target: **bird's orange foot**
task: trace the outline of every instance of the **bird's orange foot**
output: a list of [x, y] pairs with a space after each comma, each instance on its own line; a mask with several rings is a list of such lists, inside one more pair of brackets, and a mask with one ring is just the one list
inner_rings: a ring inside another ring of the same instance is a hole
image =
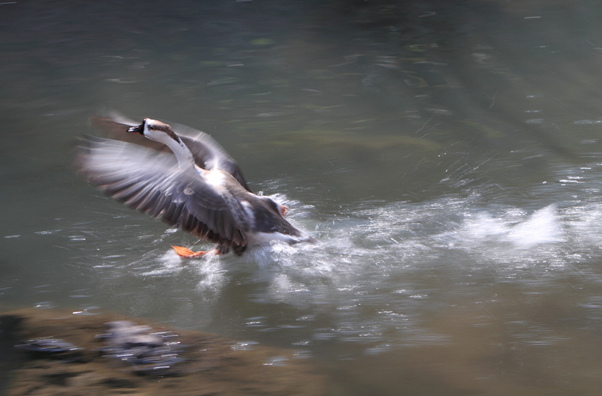
[[202, 251], [194, 252], [191, 250], [185, 247], [177, 246], [172, 245], [172, 247], [180, 257], [185, 258], [192, 258], [199, 257], [203, 256], [212, 252], [214, 252], [218, 254], [217, 250], [213, 251]]

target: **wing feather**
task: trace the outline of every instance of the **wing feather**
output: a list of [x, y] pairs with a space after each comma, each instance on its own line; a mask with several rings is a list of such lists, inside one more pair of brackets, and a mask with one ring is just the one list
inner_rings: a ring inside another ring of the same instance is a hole
[[[251, 191], [237, 163], [227, 152], [223, 147], [208, 134], [184, 125], [171, 123], [172, 128], [175, 133], [179, 135], [182, 140], [188, 147], [192, 153], [196, 163], [200, 167], [204, 169], [211, 169], [216, 168], [224, 171], [232, 175], [246, 191]], [[114, 111], [106, 111], [101, 115], [91, 118], [91, 123], [103, 131], [109, 138], [121, 141], [126, 141], [151, 148], [159, 152], [164, 152], [168, 153], [171, 151], [163, 144], [145, 139], [138, 136], [126, 133], [127, 128], [136, 125], [136, 122], [129, 119]]]
[[232, 208], [229, 201], [208, 184], [192, 169], [180, 170], [173, 154], [161, 152], [133, 144], [95, 137], [87, 137], [80, 150], [76, 163], [82, 175], [92, 184], [113, 198], [132, 208], [161, 219], [171, 226], [178, 226], [186, 231], [224, 246], [238, 246], [246, 244], [246, 225], [241, 223], [232, 212], [238, 208]]

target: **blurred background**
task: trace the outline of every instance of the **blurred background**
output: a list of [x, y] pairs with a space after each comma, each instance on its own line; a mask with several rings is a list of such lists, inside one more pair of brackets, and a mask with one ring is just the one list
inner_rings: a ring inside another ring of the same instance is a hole
[[[256, 1], [89, 2], [32, 0], [0, 2], [0, 164], [2, 219], [0, 226], [0, 304], [4, 307], [69, 308], [78, 316], [114, 311], [183, 328], [210, 331], [238, 340], [299, 350], [327, 375], [332, 386], [347, 395], [533, 395], [598, 394], [602, 381], [602, 198], [602, 72], [602, 4], [595, 1], [542, 0], [376, 1]], [[181, 244], [199, 249], [209, 246], [104, 197], [76, 175], [72, 163], [78, 136], [94, 133], [88, 119], [107, 107], [137, 120], [146, 117], [185, 124], [211, 134], [238, 161], [252, 189], [275, 198], [290, 207], [290, 220], [321, 243], [256, 249], [239, 258], [232, 255], [180, 262], [168, 245]]]

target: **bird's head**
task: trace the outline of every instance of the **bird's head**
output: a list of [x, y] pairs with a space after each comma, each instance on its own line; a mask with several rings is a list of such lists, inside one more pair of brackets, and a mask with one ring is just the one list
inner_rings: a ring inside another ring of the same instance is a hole
[[127, 129], [127, 133], [138, 133], [151, 140], [158, 141], [162, 142], [168, 137], [176, 141], [176, 142], [180, 142], [180, 140], [169, 125], [160, 121], [148, 118], [145, 118], [140, 125], [131, 127]]
[[264, 198], [267, 202], [268, 206], [275, 212], [279, 214], [284, 217], [285, 215], [288, 211], [288, 207], [279, 203], [268, 197], [264, 197]]

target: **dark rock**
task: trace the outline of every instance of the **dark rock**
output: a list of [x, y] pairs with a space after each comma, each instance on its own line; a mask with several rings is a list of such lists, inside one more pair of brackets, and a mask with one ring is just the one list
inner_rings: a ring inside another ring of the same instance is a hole
[[40, 337], [38, 338], [31, 339], [21, 344], [15, 345], [15, 347], [43, 355], [62, 355], [70, 353], [74, 353], [83, 349], [61, 339], [56, 339], [52, 337]]
[[182, 349], [181, 343], [171, 340], [178, 335], [169, 331], [153, 332], [151, 327], [144, 325], [138, 325], [130, 321], [113, 321], [106, 324], [109, 331], [96, 337], [106, 340], [107, 346], [100, 348], [105, 357], [114, 358], [132, 365], [133, 370], [141, 374], [177, 375], [177, 371], [173, 369], [174, 365], [186, 361], [177, 355]]
[[[9, 367], [12, 380], [6, 396], [37, 395], [108, 395], [112, 394], [177, 395], [313, 395], [333, 394], [327, 391], [325, 377], [313, 365], [312, 359], [294, 359], [295, 350], [284, 350], [257, 345], [251, 350], [238, 350], [235, 341], [212, 334], [194, 331], [168, 329], [163, 326], [138, 320], [134, 323], [116, 315], [101, 314], [92, 316], [81, 316], [54, 310], [24, 309], [0, 316], [0, 323], [12, 323], [16, 325], [0, 327], [0, 335], [6, 340], [26, 340], [18, 350], [11, 343], [9, 348], [26, 361], [20, 366], [8, 363], [0, 367]], [[72, 361], [63, 359], [58, 361], [54, 355], [68, 353], [73, 346], [77, 346], [78, 360]], [[281, 365], [272, 364], [276, 356], [285, 363]], [[8, 355], [0, 354], [0, 363]], [[22, 353], [31, 349], [35, 353]]]

